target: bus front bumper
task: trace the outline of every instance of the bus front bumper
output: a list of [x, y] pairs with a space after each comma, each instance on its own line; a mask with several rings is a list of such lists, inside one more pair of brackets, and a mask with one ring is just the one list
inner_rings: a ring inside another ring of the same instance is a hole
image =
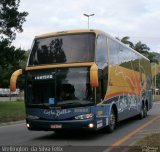
[[26, 124], [28, 129], [31, 130], [48, 131], [61, 130], [76, 129], [74, 130], [78, 129], [91, 130], [96, 130], [96, 127], [93, 119], [77, 120], [67, 120], [59, 121], [43, 120], [36, 120], [26, 119]]

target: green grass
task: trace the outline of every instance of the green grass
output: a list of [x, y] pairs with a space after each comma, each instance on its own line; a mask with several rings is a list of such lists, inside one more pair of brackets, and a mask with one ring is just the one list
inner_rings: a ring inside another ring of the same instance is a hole
[[13, 101], [9, 102], [0, 102], [0, 123], [8, 122], [13, 121], [24, 120], [25, 113], [25, 109], [24, 102], [22, 101]]
[[160, 152], [160, 133], [156, 133], [158, 134], [152, 134], [145, 137], [136, 142], [128, 151], [129, 152], [133, 152], [146, 151], [143, 149], [149, 150], [147, 151], [151, 151]]
[[160, 101], [160, 95], [153, 95], [153, 101], [156, 101], [154, 102], [159, 101]]

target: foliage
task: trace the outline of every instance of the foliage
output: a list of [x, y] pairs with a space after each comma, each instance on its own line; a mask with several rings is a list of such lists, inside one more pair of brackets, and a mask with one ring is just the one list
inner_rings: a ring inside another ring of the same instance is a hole
[[154, 52], [151, 53], [154, 54], [154, 55], [157, 61], [158, 60], [160, 63], [160, 53]]
[[18, 9], [20, 1], [21, 0], [1, 0], [0, 3], [0, 30], [1, 38], [7, 37], [8, 38], [11, 40], [14, 40], [16, 36], [16, 30], [17, 32], [21, 32], [23, 31], [22, 26], [22, 24], [26, 21], [25, 18], [28, 14], [27, 12], [19, 12]]
[[144, 44], [140, 41], [138, 42], [134, 45], [133, 46], [132, 48], [138, 52], [146, 56], [148, 56], [149, 51], [148, 53], [148, 51], [151, 49], [145, 44]]
[[149, 132], [147, 133], [147, 135], [145, 131], [146, 136], [145, 136], [142, 138], [141, 138], [135, 142], [134, 143], [133, 145], [128, 148], [127, 152], [137, 152], [144, 151], [144, 152], [146, 151], [150, 151], [159, 152], [160, 146], [160, 134], [159, 132], [155, 133], [153, 133], [148, 134]]
[[153, 52], [149, 52], [148, 56], [147, 56], [149, 59], [151, 63], [155, 63], [159, 64], [159, 60], [157, 59], [155, 54]]
[[120, 39], [117, 37], [116, 39], [120, 40], [121, 42], [127, 45], [132, 48], [133, 48], [134, 44], [129, 40], [131, 38], [128, 36], [123, 37], [122, 39]]
[[25, 51], [20, 48], [15, 48], [13, 45], [12, 47], [12, 42], [16, 37], [16, 32], [21, 32], [23, 31], [22, 26], [25, 21], [25, 17], [29, 14], [26, 12], [19, 12], [18, 9], [20, 1], [21, 0], [1, 0], [0, 3], [0, 88], [5, 88], [9, 87], [9, 80], [12, 73], [19, 68], [20, 68], [24, 67], [22, 65], [23, 62], [26, 62], [26, 55]]
[[159, 61], [156, 59], [156, 55], [152, 52], [148, 52], [150, 51], [150, 48], [145, 44], [140, 41], [134, 44], [134, 43], [129, 40], [131, 38], [128, 36], [123, 37], [122, 39], [116, 38], [119, 40], [123, 43], [127, 45], [133, 49], [147, 57], [150, 61], [151, 62], [157, 63], [158, 65]]
[[14, 71], [20, 68], [24, 68], [27, 58], [26, 51], [19, 49], [21, 48], [16, 49], [13, 45], [12, 47], [7, 40], [4, 40], [0, 42], [0, 73], [1, 73], [0, 78], [0, 88], [5, 88], [9, 87], [9, 83], [10, 77], [13, 72]]
[[155, 76], [157, 77], [154, 76], [153, 78], [153, 82], [155, 82], [155, 78], [156, 78], [156, 84], [156, 88], [159, 88], [160, 90], [160, 73], [159, 73]]

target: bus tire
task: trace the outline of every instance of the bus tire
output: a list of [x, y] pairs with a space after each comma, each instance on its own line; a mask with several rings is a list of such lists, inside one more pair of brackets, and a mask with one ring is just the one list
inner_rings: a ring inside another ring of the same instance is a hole
[[141, 108], [140, 114], [138, 115], [140, 120], [141, 119], [142, 119], [146, 117], [147, 115], [147, 107], [146, 103], [143, 102]]
[[144, 117], [147, 117], [148, 108], [147, 105], [147, 100], [144, 105], [144, 109], [143, 107], [144, 113]]
[[109, 123], [107, 127], [107, 132], [110, 133], [111, 133], [115, 130], [116, 126], [116, 122], [117, 118], [116, 120], [116, 114], [114, 110], [113, 111], [113, 107], [111, 111]]

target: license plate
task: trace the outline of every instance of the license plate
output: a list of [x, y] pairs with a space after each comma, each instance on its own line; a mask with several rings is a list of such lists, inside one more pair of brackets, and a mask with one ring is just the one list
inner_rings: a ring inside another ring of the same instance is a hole
[[58, 127], [58, 129], [62, 128], [62, 125], [60, 124], [53, 124], [55, 125], [51, 125], [52, 130], [53, 129], [57, 129]]

